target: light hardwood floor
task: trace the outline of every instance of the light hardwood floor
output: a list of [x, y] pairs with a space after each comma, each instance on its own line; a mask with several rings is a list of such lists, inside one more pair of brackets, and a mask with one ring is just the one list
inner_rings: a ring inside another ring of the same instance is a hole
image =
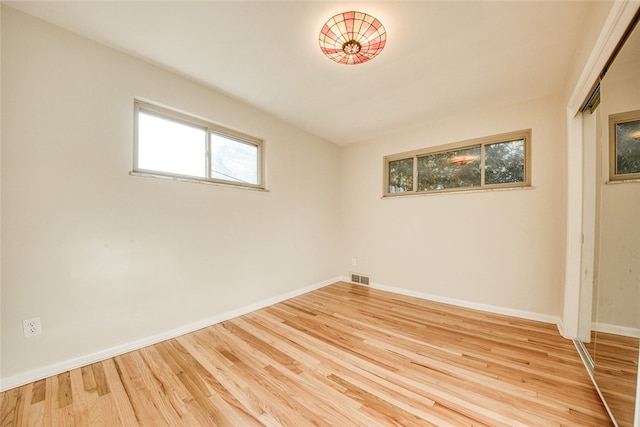
[[638, 353], [640, 349], [640, 339], [636, 338], [596, 331], [592, 331], [592, 338], [591, 343], [585, 344], [595, 364], [594, 376], [604, 397], [615, 416], [620, 427], [632, 427], [635, 408], [636, 389], [638, 370]]
[[153, 426], [173, 425], [270, 426], [466, 426], [559, 426], [606, 426], [611, 424], [572, 342], [559, 337], [557, 326], [449, 306], [344, 283], [338, 283], [255, 312], [168, 341], [8, 391], [0, 395], [0, 425]]

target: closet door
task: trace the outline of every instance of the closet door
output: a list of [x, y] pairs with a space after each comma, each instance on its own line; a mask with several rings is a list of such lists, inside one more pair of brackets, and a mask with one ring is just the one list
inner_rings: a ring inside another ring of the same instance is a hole
[[[595, 113], [584, 121], [595, 133], [595, 152], [585, 155], [585, 171], [589, 162], [595, 160], [593, 181], [585, 180], [585, 186], [596, 185], [592, 192], [595, 215], [585, 214], [584, 218], [593, 218], [593, 292], [586, 289], [588, 282], [583, 284], [584, 294], [593, 295], [592, 306], [591, 343], [585, 344], [593, 363], [593, 377], [612, 416], [619, 426], [640, 426], [637, 410], [638, 392], [638, 370], [640, 334], [640, 30], [637, 24], [600, 81], [600, 102]], [[585, 136], [585, 150], [593, 149], [588, 147], [590, 136]]]

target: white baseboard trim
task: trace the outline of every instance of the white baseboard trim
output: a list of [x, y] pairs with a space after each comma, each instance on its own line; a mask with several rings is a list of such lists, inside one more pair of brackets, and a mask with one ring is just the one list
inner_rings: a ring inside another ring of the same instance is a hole
[[[368, 287], [398, 294], [427, 300], [471, 309], [483, 311], [495, 314], [499, 314], [547, 323], [556, 324], [561, 333], [562, 322], [560, 317], [556, 316], [526, 311], [491, 305], [462, 300], [446, 297], [415, 291], [380, 284], [372, 282]], [[352, 283], [348, 277], [343, 276], [341, 280]]]
[[74, 369], [85, 366], [136, 350], [170, 339], [246, 314], [312, 291], [342, 280], [340, 276], [261, 301], [241, 308], [217, 315], [189, 324], [134, 341], [75, 358], [31, 370], [12, 376], [0, 379], [0, 392], [33, 382]]
[[629, 337], [636, 338], [640, 338], [640, 329], [636, 328], [629, 327], [603, 323], [594, 322], [591, 329], [600, 332], [607, 333]]
[[571, 340], [575, 340], [575, 337], [571, 336], [565, 334], [565, 330], [564, 326], [563, 319], [562, 317], [557, 317], [557, 321], [556, 323], [558, 330], [560, 334], [563, 338]]

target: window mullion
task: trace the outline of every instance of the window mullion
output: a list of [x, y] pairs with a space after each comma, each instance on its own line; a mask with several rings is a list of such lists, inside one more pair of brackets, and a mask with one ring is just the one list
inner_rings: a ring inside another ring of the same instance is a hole
[[417, 192], [418, 190], [418, 157], [416, 154], [413, 158], [413, 171], [414, 175], [413, 182], [413, 189], [412, 187], [413, 192]]
[[205, 145], [205, 169], [206, 178], [211, 180], [211, 133], [209, 129], [208, 128], [206, 132]]
[[481, 187], [485, 187], [485, 144], [481, 144], [481, 160], [480, 164], [481, 172]]

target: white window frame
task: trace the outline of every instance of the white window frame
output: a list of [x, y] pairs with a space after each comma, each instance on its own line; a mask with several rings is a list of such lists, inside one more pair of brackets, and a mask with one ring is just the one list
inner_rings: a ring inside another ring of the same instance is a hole
[[[172, 178], [178, 180], [210, 183], [236, 187], [265, 190], [264, 177], [264, 140], [233, 130], [194, 116], [139, 100], [134, 100], [134, 149], [132, 174], [164, 178]], [[139, 135], [138, 124], [140, 111], [167, 120], [199, 128], [205, 131], [205, 151], [203, 155], [203, 167], [205, 171], [205, 177], [183, 175], [155, 170], [144, 169], [139, 167], [138, 154], [138, 139]], [[257, 150], [257, 184], [247, 183], [211, 177], [211, 140], [210, 136], [212, 133], [238, 142], [255, 146]]]
[[[383, 157], [383, 197], [399, 197], [411, 195], [418, 195], [439, 193], [458, 192], [485, 191], [489, 189], [497, 189], [531, 187], [531, 129], [517, 131], [449, 144], [390, 155]], [[473, 148], [479, 146], [481, 150], [481, 184], [477, 186], [450, 188], [422, 191], [417, 191], [418, 181], [418, 157]], [[485, 184], [485, 146], [500, 143], [504, 143], [524, 139], [524, 181], [520, 182], [489, 184]], [[405, 159], [413, 159], [413, 191], [389, 192], [389, 163]]]

